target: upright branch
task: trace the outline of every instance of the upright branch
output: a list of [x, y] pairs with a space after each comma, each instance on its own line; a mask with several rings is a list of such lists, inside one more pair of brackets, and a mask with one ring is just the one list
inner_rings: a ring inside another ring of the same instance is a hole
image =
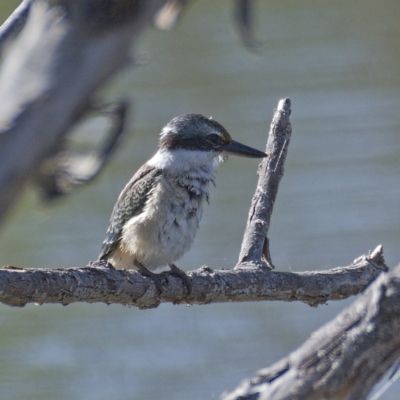
[[236, 268], [240, 268], [245, 264], [252, 264], [258, 266], [267, 266], [272, 270], [274, 267], [270, 255], [269, 247], [268, 232], [272, 213], [278, 190], [279, 184], [284, 172], [284, 165], [290, 140], [292, 130], [290, 121], [291, 107], [291, 102], [289, 98], [281, 99], [274, 114], [270, 128], [266, 149], [268, 157], [261, 162], [259, 169], [259, 177], [257, 187], [252, 200], [239, 258], [239, 263]]

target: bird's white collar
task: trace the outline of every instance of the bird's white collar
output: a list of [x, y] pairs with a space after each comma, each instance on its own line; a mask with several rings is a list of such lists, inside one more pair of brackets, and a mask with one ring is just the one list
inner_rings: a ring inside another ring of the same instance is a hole
[[201, 170], [212, 174], [220, 162], [224, 161], [223, 157], [220, 154], [213, 152], [177, 149], [173, 150], [163, 149], [157, 152], [147, 163], [152, 166], [162, 169], [172, 174], [178, 174], [185, 171], [188, 172]]

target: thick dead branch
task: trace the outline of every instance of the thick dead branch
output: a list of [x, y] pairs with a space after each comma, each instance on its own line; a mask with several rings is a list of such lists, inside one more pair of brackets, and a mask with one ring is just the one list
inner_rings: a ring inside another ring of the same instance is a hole
[[168, 272], [160, 274], [163, 290], [160, 296], [153, 281], [136, 271], [116, 270], [104, 264], [93, 263], [91, 267], [62, 269], [17, 269], [13, 267], [6, 267], [0, 270], [0, 302], [13, 306], [23, 306], [28, 303], [59, 303], [65, 305], [76, 302], [101, 302], [109, 304], [116, 303], [135, 306], [141, 308], [153, 308], [164, 302], [195, 304], [204, 304], [237, 301], [256, 301], [267, 300], [300, 301], [313, 306], [325, 303], [329, 300], [340, 300], [359, 293], [383, 271], [387, 270], [383, 259], [381, 245], [371, 255], [359, 257], [351, 265], [322, 272], [318, 271], [298, 273], [272, 272], [262, 268], [231, 270], [212, 270], [206, 267], [188, 273], [193, 288], [189, 296], [182, 279]]
[[42, 162], [60, 151], [60, 143], [65, 135], [81, 116], [89, 109], [93, 95], [111, 76], [127, 63], [131, 48], [158, 9], [164, 4], [167, 0], [55, 0], [49, 1], [37, 0], [31, 5], [26, 25], [11, 48], [5, 53], [0, 78], [0, 101], [3, 106], [0, 121], [0, 222], [14, 201], [23, 184], [30, 178], [36, 174]]
[[359, 400], [365, 399], [373, 387], [400, 357], [400, 266], [389, 273], [382, 274], [367, 290], [363, 295], [334, 319], [316, 332], [298, 349], [271, 367], [260, 370], [255, 378], [242, 382], [234, 392], [222, 396], [222, 400], [243, 400], [247, 399], [258, 400], [266, 399], [271, 400], [288, 400], [299, 399], [318, 400], [322, 399]]
[[[0, 218], [1, 222], [26, 181], [31, 178], [40, 176], [43, 162], [46, 167], [55, 160], [62, 151], [63, 139], [78, 120], [87, 112], [94, 93], [127, 62], [132, 46], [147, 26], [153, 21], [155, 26], [164, 29], [171, 29], [180, 17], [189, 0], [23, 0], [20, 5], [0, 28], [0, 54], [4, 52], [4, 63], [0, 75], [0, 101], [3, 106], [0, 122]], [[236, 1], [235, 17], [244, 43], [251, 49], [257, 48], [251, 33], [251, 1]], [[64, 194], [80, 180], [70, 176], [70, 169], [61, 168], [63, 172], [53, 177], [43, 177], [42, 183], [48, 184], [45, 190], [50, 197], [54, 194]], [[12, 41], [17, 37], [12, 46], [4, 46]], [[100, 171], [104, 163], [100, 162]], [[61, 177], [61, 185], [57, 180]]]
[[279, 184], [284, 172], [284, 165], [290, 140], [292, 130], [290, 121], [291, 105], [290, 98], [280, 100], [280, 101], [272, 119], [266, 149], [268, 157], [263, 160], [259, 167], [259, 178], [256, 190], [252, 200], [239, 258], [239, 265], [235, 268], [239, 268], [246, 264], [261, 266], [265, 265], [272, 269], [274, 268], [271, 259], [269, 249], [268, 232], [274, 203], [277, 195]]

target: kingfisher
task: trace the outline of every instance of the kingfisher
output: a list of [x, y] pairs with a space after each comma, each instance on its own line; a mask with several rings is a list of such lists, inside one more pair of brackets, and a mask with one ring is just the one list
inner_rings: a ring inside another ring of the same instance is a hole
[[233, 140], [225, 128], [213, 119], [197, 114], [186, 114], [173, 119], [162, 129], [159, 139], [159, 148], [156, 154], [137, 171], [122, 191], [113, 209], [104, 241], [98, 259], [108, 261], [115, 269], [134, 269], [153, 279], [158, 291], [162, 293], [162, 286], [158, 275], [151, 271], [168, 265], [172, 273], [181, 277], [189, 293], [191, 289], [189, 277], [173, 263], [180, 258], [189, 250], [195, 238], [202, 215], [204, 202], [209, 202], [210, 184], [215, 186], [215, 172], [219, 163], [226, 160], [231, 155], [257, 158], [268, 157], [265, 153]]

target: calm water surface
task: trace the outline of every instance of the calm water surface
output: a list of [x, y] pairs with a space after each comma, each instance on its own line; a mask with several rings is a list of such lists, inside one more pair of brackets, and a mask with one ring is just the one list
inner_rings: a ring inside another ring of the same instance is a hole
[[[130, 97], [134, 103], [129, 134], [111, 164], [95, 183], [50, 207], [41, 206], [33, 189], [28, 189], [0, 234], [0, 265], [9, 264], [24, 267], [82, 266], [97, 256], [116, 197], [133, 172], [156, 151], [158, 131], [174, 116], [190, 112], [209, 114], [225, 126], [236, 139], [258, 148], [263, 148], [273, 110], [280, 98], [289, 96], [293, 102], [292, 122], [294, 131], [285, 170], [273, 216], [270, 234], [273, 260], [280, 271], [299, 271], [329, 268], [348, 264], [355, 258], [382, 243], [388, 265], [394, 267], [399, 261], [400, 136], [399, 23], [400, 2], [394, 1], [317, 2], [305, 1], [257, 2], [257, 35], [264, 43], [262, 55], [256, 56], [242, 48], [231, 27], [231, 4], [227, 1], [214, 2], [198, 0], [187, 12], [180, 26], [171, 33], [148, 31], [138, 47], [149, 59], [148, 66], [124, 71], [103, 93], [107, 99]], [[0, 306], [0, 398], [21, 400], [74, 399], [217, 399], [222, 391], [234, 388], [240, 380], [253, 375], [256, 370], [275, 362], [302, 343], [311, 332], [333, 317], [351, 301], [343, 301], [313, 309], [301, 304], [277, 303], [230, 304], [188, 307], [164, 305], [155, 310], [145, 311], [114, 305], [27, 306], [23, 310]], [[257, 161], [232, 157], [219, 170], [210, 205], [205, 211], [200, 231], [193, 248], [178, 264], [188, 271], [205, 264], [215, 268], [231, 268], [236, 262], [252, 193], [255, 189]], [[86, 150], [98, 140], [104, 127], [102, 121], [92, 120], [81, 127], [75, 145]], [[397, 382], [381, 399], [397, 399], [400, 386]], [[3, 19], [16, 2], [2, 4]]]

